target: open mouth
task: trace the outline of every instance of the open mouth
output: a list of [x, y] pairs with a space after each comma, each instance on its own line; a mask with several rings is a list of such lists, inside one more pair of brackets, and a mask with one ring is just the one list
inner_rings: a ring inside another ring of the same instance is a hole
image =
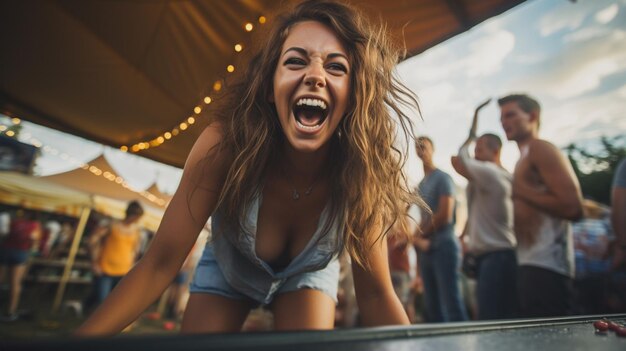
[[299, 98], [296, 102], [293, 108], [293, 113], [295, 117], [297, 125], [302, 129], [308, 131], [315, 131], [321, 128], [328, 116], [329, 111], [326, 102], [320, 99], [312, 98]]

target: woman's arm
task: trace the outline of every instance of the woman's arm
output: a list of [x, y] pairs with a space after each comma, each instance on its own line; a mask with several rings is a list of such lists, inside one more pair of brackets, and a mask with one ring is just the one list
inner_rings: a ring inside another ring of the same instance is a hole
[[227, 156], [215, 147], [221, 140], [221, 128], [215, 124], [205, 129], [196, 142], [188, 157], [180, 184], [165, 213], [159, 228], [147, 252], [100, 306], [75, 333], [80, 336], [112, 335], [119, 332], [132, 322], [152, 303], [162, 294], [180, 268], [203, 226], [215, 207], [227, 168]]
[[368, 326], [391, 325], [408, 325], [410, 322], [404, 309], [392, 286], [388, 262], [387, 247], [387, 240], [380, 240], [371, 247], [368, 253], [368, 258], [370, 263], [369, 268], [365, 269], [353, 261], [352, 266], [356, 297], [363, 325]]

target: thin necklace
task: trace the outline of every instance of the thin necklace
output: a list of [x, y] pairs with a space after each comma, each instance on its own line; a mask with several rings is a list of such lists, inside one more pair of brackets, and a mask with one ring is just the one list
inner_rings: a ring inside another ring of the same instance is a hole
[[[293, 189], [292, 192], [292, 199], [295, 201], [299, 200], [301, 196], [291, 178], [286, 171], [284, 164], [281, 161], [281, 169], [287, 180]], [[309, 196], [316, 182], [319, 177], [319, 172], [318, 174], [309, 186], [304, 193], [305, 196]]]

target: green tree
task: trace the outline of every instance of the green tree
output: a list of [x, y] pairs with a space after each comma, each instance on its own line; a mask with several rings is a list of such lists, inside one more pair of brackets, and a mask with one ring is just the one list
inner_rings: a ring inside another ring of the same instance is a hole
[[588, 148], [581, 147], [573, 143], [565, 148], [576, 175], [580, 183], [582, 191], [584, 197], [589, 198], [610, 206], [611, 184], [617, 167], [619, 163], [626, 155], [626, 136], [621, 135], [609, 138], [604, 136], [599, 139], [599, 149], [590, 152]]

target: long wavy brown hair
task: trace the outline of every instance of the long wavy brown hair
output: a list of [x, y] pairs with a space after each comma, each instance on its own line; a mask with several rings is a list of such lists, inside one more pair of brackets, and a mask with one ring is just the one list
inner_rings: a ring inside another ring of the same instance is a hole
[[394, 76], [394, 69], [404, 51], [393, 45], [384, 26], [372, 26], [367, 22], [366, 17], [348, 5], [331, 1], [306, 1], [297, 5], [290, 11], [277, 17], [273, 28], [249, 63], [246, 71], [227, 86], [214, 116], [223, 125], [223, 140], [219, 147], [225, 148], [232, 157], [232, 165], [228, 173], [217, 204], [226, 223], [241, 229], [249, 205], [263, 183], [270, 157], [279, 151], [283, 142], [287, 142], [279, 123], [275, 107], [268, 100], [273, 88], [271, 84], [283, 45], [292, 27], [299, 22], [312, 20], [322, 23], [333, 30], [347, 51], [352, 69], [350, 106], [331, 140], [330, 184], [331, 188], [331, 212], [343, 230], [339, 239], [354, 261], [363, 266], [368, 265], [366, 252], [384, 236], [399, 217], [405, 215], [408, 205], [421, 201], [411, 190], [402, 169], [408, 153], [401, 151], [399, 136], [404, 136], [404, 146], [412, 145], [414, 137], [412, 121], [403, 110], [402, 104], [419, 116], [419, 108], [416, 97]]

